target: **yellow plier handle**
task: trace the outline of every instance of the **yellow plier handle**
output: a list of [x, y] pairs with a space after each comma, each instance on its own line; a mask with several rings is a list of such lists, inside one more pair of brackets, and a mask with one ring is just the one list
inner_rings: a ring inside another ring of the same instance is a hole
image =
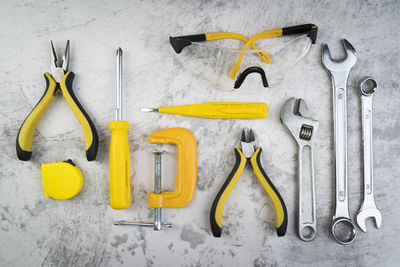
[[46, 82], [46, 89], [43, 95], [37, 104], [27, 117], [21, 126], [17, 136], [16, 144], [17, 154], [18, 158], [23, 161], [27, 161], [30, 159], [32, 151], [33, 136], [37, 125], [55, 97], [55, 95], [57, 84], [56, 82], [50, 74], [46, 72], [44, 75]]
[[[32, 152], [32, 146], [34, 133], [37, 125], [53, 100], [57, 89], [57, 83], [50, 74], [46, 72], [44, 75], [46, 82], [46, 90], [44, 94], [37, 104], [22, 124], [17, 137], [16, 145], [17, 155], [20, 160], [27, 161], [30, 159]], [[65, 75], [60, 82], [59, 85], [63, 95], [75, 115], [78, 119], [85, 133], [86, 151], [87, 160], [91, 161], [96, 158], [98, 147], [98, 135], [95, 126], [77, 99], [72, 89], [72, 84], [74, 77], [74, 73], [70, 71], [65, 74]]]
[[230, 174], [218, 193], [212, 205], [210, 215], [210, 224], [212, 232], [214, 237], [220, 237], [222, 230], [222, 221], [223, 211], [225, 203], [237, 182], [244, 170], [247, 160], [239, 148], [235, 148], [236, 163]]
[[99, 143], [97, 131], [92, 121], [89, 116], [86, 112], [83, 107], [79, 102], [73, 91], [72, 86], [73, 80], [75, 75], [72, 71], [68, 71], [60, 82], [60, 86], [64, 97], [81, 125], [83, 129], [85, 138], [85, 142], [86, 156], [88, 161], [92, 161], [96, 159], [97, 152]]
[[251, 164], [254, 172], [260, 182], [272, 201], [275, 209], [277, 234], [279, 236], [284, 236], [286, 232], [288, 219], [286, 206], [283, 200], [278, 191], [273, 184], [267, 175], [262, 167], [261, 160], [261, 154], [262, 148], [258, 147], [250, 159]]

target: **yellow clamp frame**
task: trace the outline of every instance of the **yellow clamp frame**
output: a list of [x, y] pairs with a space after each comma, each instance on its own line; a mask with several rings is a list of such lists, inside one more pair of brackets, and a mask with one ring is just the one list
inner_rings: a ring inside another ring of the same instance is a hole
[[148, 198], [148, 203], [151, 208], [181, 208], [187, 205], [192, 200], [197, 182], [197, 146], [193, 133], [186, 129], [177, 127], [175, 128], [171, 128], [158, 131], [149, 136], [149, 143], [153, 144], [157, 143], [166, 144], [173, 144], [177, 146], [177, 166], [176, 187], [174, 191], [170, 192], [163, 192], [159, 194], [152, 192], [149, 193]]

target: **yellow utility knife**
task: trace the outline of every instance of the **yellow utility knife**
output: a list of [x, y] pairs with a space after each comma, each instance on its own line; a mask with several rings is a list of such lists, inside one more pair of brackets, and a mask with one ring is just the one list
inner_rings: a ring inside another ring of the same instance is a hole
[[174, 106], [155, 108], [142, 108], [142, 112], [156, 112], [180, 115], [189, 116], [208, 118], [221, 119], [250, 119], [265, 118], [267, 115], [267, 103], [256, 103], [234, 102], [211, 102], [209, 103], [195, 104]]
[[98, 147], [98, 135], [95, 127], [92, 121], [82, 106], [79, 102], [72, 89], [72, 84], [75, 74], [68, 70], [70, 49], [69, 41], [67, 41], [65, 52], [63, 56], [61, 66], [58, 66], [57, 62], [57, 58], [53, 43], [51, 41], [51, 74], [47, 72], [44, 75], [46, 82], [46, 89], [43, 95], [37, 104], [22, 124], [17, 136], [16, 145], [17, 155], [20, 160], [27, 161], [30, 159], [32, 152], [32, 146], [34, 133], [37, 125], [55, 97], [56, 92], [61, 92], [68, 104], [79, 121], [84, 131], [86, 147], [86, 156], [88, 161], [92, 161], [96, 158]]

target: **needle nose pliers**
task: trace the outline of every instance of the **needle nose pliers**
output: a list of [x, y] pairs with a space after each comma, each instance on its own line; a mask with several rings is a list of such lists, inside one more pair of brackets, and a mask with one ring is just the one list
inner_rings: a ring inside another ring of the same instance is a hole
[[72, 84], [75, 74], [68, 70], [70, 51], [70, 44], [68, 40], [60, 66], [58, 62], [53, 42], [51, 42], [51, 73], [46, 72], [44, 75], [46, 82], [46, 89], [43, 95], [37, 104], [22, 124], [17, 136], [16, 145], [17, 155], [20, 160], [27, 161], [30, 159], [32, 151], [33, 136], [37, 125], [53, 100], [57, 92], [61, 92], [75, 115], [79, 121], [83, 129], [85, 135], [86, 151], [86, 156], [88, 161], [95, 160], [98, 148], [98, 135], [95, 127], [92, 121], [78, 100], [73, 91]]
[[239, 178], [242, 174], [246, 165], [249, 161], [255, 174], [272, 201], [275, 208], [277, 235], [280, 236], [284, 236], [287, 228], [287, 210], [284, 202], [278, 191], [269, 178], [263, 169], [261, 163], [261, 153], [262, 149], [260, 147], [256, 147], [254, 134], [252, 130], [246, 131], [246, 128], [242, 132], [242, 136], [240, 141], [241, 145], [241, 148], [235, 148], [236, 162], [233, 169], [217, 195], [212, 205], [210, 216], [210, 223], [212, 232], [214, 237], [220, 237], [222, 229], [222, 216], [225, 203]]

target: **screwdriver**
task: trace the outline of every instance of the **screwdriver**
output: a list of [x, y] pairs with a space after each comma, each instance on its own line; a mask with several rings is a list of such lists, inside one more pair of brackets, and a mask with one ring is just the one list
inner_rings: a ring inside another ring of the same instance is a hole
[[267, 115], [267, 104], [263, 103], [256, 103], [234, 102], [211, 102], [207, 103], [174, 106], [155, 108], [142, 108], [141, 111], [144, 112], [156, 112], [180, 115], [219, 119], [244, 119], [265, 118]]
[[117, 59], [116, 106], [116, 120], [109, 123], [109, 127], [111, 131], [110, 158], [110, 206], [115, 209], [125, 209], [129, 207], [131, 202], [130, 189], [130, 161], [128, 135], [127, 132], [129, 128], [129, 121], [122, 121], [122, 98], [123, 100], [122, 91], [122, 49], [118, 48], [116, 55]]

